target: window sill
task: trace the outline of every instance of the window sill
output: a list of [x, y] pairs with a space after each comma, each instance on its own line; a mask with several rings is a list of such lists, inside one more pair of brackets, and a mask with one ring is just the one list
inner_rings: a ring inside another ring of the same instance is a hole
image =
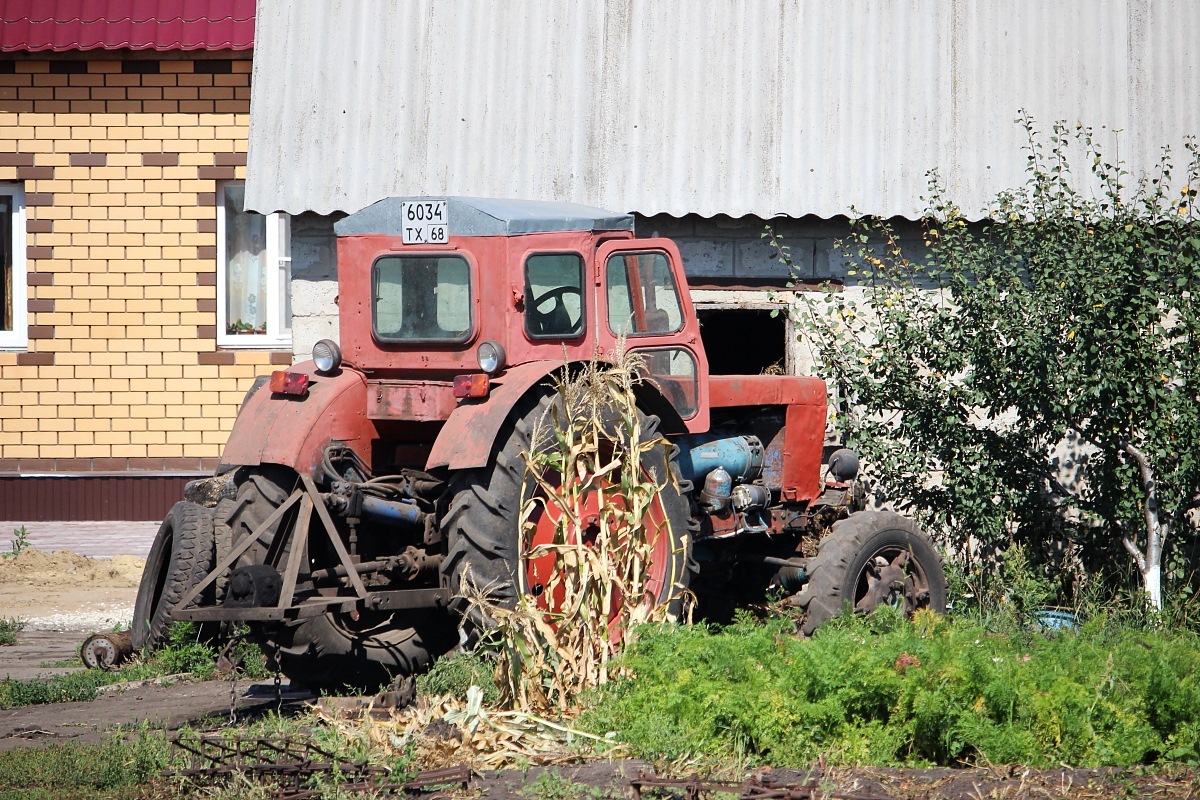
[[292, 346], [291, 338], [282, 339], [252, 336], [245, 337], [222, 337], [217, 340], [217, 348], [221, 350], [239, 350], [274, 351], [286, 350], [291, 352]]

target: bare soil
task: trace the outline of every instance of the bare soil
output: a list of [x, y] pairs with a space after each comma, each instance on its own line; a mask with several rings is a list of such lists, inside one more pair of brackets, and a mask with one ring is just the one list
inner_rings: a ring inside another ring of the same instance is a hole
[[[86, 636], [129, 620], [143, 561], [126, 555], [110, 559], [91, 559], [65, 552], [48, 554], [27, 550], [17, 557], [0, 559], [0, 618], [23, 618], [27, 624], [14, 646], [0, 647], [0, 679], [54, 674], [83, 668], [58, 664], [77, 659], [78, 648]], [[1004, 798], [1008, 800], [1071, 798], [1153, 797], [1165, 800], [1200, 797], [1200, 774], [1193, 767], [1110, 770], [1069, 769], [1033, 770], [1008, 765], [974, 769], [926, 769], [828, 768], [816, 764], [808, 771], [760, 769], [748, 777], [768, 786], [808, 787], [794, 797], [927, 798]], [[143, 685], [104, 695], [92, 702], [34, 706], [0, 712], [0, 751], [66, 741], [93, 742], [106, 738], [112, 731], [145, 724], [171, 731], [186, 725], [215, 730], [228, 723], [231, 703], [242, 720], [277, 707], [271, 684], [181, 681], [170, 685]], [[465, 797], [519, 800], [563, 796], [564, 785], [580, 797], [632, 797], [631, 781], [654, 770], [643, 762], [624, 760], [552, 767], [553, 779], [543, 776], [544, 768], [474, 774]], [[643, 788], [643, 796], [684, 799], [690, 795], [686, 785]], [[739, 797], [746, 788], [735, 783], [722, 788], [731, 794], [715, 795], [716, 786], [700, 788], [699, 797]], [[288, 696], [283, 713], [297, 713], [305, 707], [300, 696]]]

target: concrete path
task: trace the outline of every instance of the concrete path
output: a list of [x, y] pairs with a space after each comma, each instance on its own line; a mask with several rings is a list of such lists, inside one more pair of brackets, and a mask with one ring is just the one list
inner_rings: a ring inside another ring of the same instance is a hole
[[69, 521], [25, 522], [15, 521], [0, 521], [0, 552], [8, 552], [16, 529], [25, 526], [28, 546], [44, 552], [52, 552], [65, 549], [78, 554], [94, 557], [111, 557], [117, 555], [131, 555], [145, 558], [160, 524], [156, 521], [99, 521], [91, 522]]

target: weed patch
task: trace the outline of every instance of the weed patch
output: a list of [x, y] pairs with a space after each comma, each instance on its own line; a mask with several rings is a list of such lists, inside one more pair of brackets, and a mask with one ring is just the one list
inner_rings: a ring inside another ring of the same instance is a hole
[[10, 618], [0, 618], [0, 646], [9, 646], [16, 643], [16, 634], [25, 627], [22, 620]]
[[500, 701], [500, 694], [495, 681], [496, 666], [494, 661], [476, 652], [455, 652], [436, 661], [430, 671], [417, 677], [416, 683], [419, 694], [430, 696], [446, 696], [465, 701], [470, 687], [475, 686], [481, 688], [483, 703], [487, 706], [494, 706]]
[[1189, 633], [1110, 630], [1099, 620], [1076, 632], [1052, 636], [989, 633], [982, 627], [925, 616], [910, 624], [894, 615], [877, 614], [868, 619], [835, 622], [809, 641], [797, 640], [785, 622], [735, 624], [717, 633], [698, 628], [646, 628], [621, 662], [633, 673], [598, 690], [579, 726], [599, 734], [613, 731], [637, 756], [667, 762], [698, 758], [799, 767], [822, 755], [833, 764], [926, 765], [1009, 763], [1036, 765], [1121, 766], [1169, 761], [1194, 762], [1200, 755], [1200, 639]]
[[18, 555], [28, 548], [28, 529], [23, 525], [18, 528], [13, 529], [13, 537], [10, 543], [10, 547], [9, 552], [0, 554], [0, 557], [7, 558], [13, 557]]

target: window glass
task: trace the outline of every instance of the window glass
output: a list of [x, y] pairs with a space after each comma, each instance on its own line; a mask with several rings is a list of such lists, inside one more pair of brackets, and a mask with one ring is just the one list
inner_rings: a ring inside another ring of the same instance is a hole
[[540, 254], [531, 256], [526, 260], [525, 314], [527, 331], [532, 337], [563, 338], [578, 336], [584, 330], [583, 273], [583, 258], [577, 254]]
[[226, 346], [273, 346], [290, 343], [291, 311], [290, 293], [291, 261], [289, 254], [290, 228], [287, 214], [264, 215], [244, 210], [245, 187], [240, 184], [225, 184], [221, 189], [218, 211], [219, 257], [219, 344]]
[[26, 288], [24, 201], [23, 189], [18, 185], [0, 184], [0, 349], [24, 349], [27, 345], [26, 311], [27, 307]]
[[468, 262], [460, 255], [442, 256], [388, 256], [376, 260], [373, 271], [373, 320], [376, 337], [384, 341], [418, 341], [435, 340], [458, 341], [467, 338], [471, 330], [470, 272]]
[[673, 333], [682, 327], [683, 317], [681, 304], [667, 257], [661, 252], [617, 253], [609, 257], [606, 267], [606, 288], [608, 303], [608, 320], [613, 334], [634, 336]]
[[686, 418], [695, 414], [698, 409], [698, 382], [696, 361], [688, 350], [681, 348], [654, 348], [635, 351], [645, 359], [646, 369], [650, 380], [675, 407], [681, 417]]

